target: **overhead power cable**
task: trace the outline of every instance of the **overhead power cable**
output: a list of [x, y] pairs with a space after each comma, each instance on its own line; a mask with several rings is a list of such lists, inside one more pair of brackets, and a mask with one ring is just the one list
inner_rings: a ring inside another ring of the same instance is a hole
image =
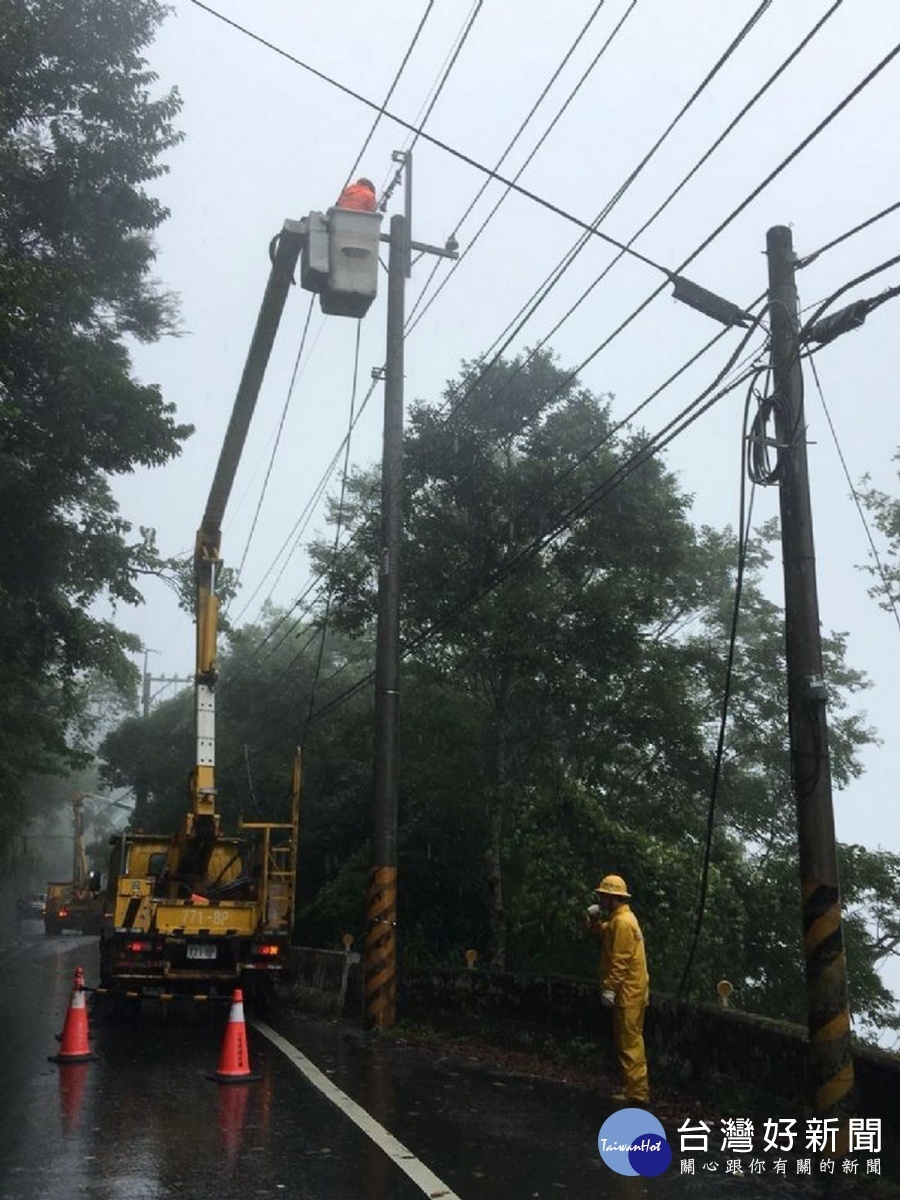
[[[582, 74], [539, 139], [513, 177], [514, 184], [518, 181], [584, 85], [636, 6], [637, 0], [633, 0]], [[459, 256], [451, 265], [450, 270], [417, 319], [416, 314], [434, 274], [434, 269], [413, 306], [406, 323], [406, 333], [410, 332], [438, 297], [480, 238], [482, 234], [510, 193], [511, 188], [507, 187], [492, 208]], [[524, 128], [558, 76], [602, 6], [602, 2], [596, 7], [529, 113], [519, 130], [494, 167], [495, 171], [499, 168]], [[491, 182], [489, 178], [484, 180], [477, 194], [455, 226], [453, 235], [456, 239], [460, 228]], [[583, 234], [588, 241], [590, 234]], [[440, 258], [434, 266], [440, 265]]]
[[795, 265], [797, 270], [803, 269], [815, 261], [823, 254], [889, 215], [900, 209], [900, 201], [897, 201], [873, 216], [862, 222], [824, 245], [815, 251], [800, 258]]
[[[888, 64], [900, 50], [898, 44], [831, 112], [762, 182], [712, 233], [679, 269], [680, 271], [714, 240], [731, 221], [783, 170], [796, 158], [799, 154]], [[585, 360], [572, 374], [577, 375], [609, 342], [619, 332], [662, 290], [661, 286], [653, 295]], [[200, 0], [193, 0], [195, 4]]]
[[876, 565], [876, 573], [880, 580], [884, 596], [900, 632], [900, 614], [886, 575], [886, 571], [867, 520], [858, 491], [852, 479], [838, 435], [828, 407], [814, 357], [810, 361], [814, 380], [850, 494], [863, 527], [869, 548]]
[[[662, 146], [679, 123], [731, 57], [771, 4], [771, 0], [764, 0], [759, 6], [719, 58], [653, 145], [592, 221], [590, 229], [595, 230], [610, 213]], [[535, 297], [540, 296], [539, 304], [543, 302], [591, 240], [590, 232], [581, 234], [567, 253], [519, 312], [514, 321], [528, 308], [530, 318], [538, 305], [530, 307]], [[432, 305], [466, 256], [509, 193], [508, 188], [463, 252], [453, 265], [440, 286], [414, 323], [410, 324], [409, 333]], [[612, 262], [562, 319], [559, 324], [563, 323], [597, 284], [625, 254], [627, 250], [623, 248]], [[672, 193], [670, 197], [628, 241], [625, 245], [629, 250], [637, 238], [660, 214], [676, 193]], [[626, 12], [611, 36], [615, 35], [635, 5], [632, 5]], [[715, 150], [717, 142], [707, 153], [706, 158]], [[513, 178], [517, 182], [522, 170]], [[734, 123], [738, 121], [743, 114], [739, 114]], [[720, 140], [727, 136], [728, 129]], [[688, 175], [680, 186], [687, 182]], [[837, 0], [838, 5], [843, 1]], [[411, 319], [415, 312], [414, 307]]]
[[[797, 340], [799, 345], [806, 342], [810, 337], [826, 311], [846, 292], [890, 268], [900, 264], [900, 255], [896, 255], [880, 263], [843, 284], [822, 302], [800, 331]], [[874, 308], [896, 295], [896, 289], [891, 289], [887, 293], [868, 301], [860, 302]]]
[[[607, 0], [599, 0], [572, 43], [525, 117], [520, 123], [515, 133], [494, 165], [493, 170], [498, 171], [512, 150], [592, 25]], [[406, 332], [429, 290], [437, 271], [445, 262], [445, 258], [437, 257], [429, 274], [412, 307], [405, 324]], [[451, 238], [457, 240], [460, 229], [492, 181], [489, 177], [484, 179], [476, 194], [460, 218], [456, 221]], [[460, 257], [465, 256], [472, 246], [467, 246]], [[634, 0], [626, 15], [631, 12], [637, 0]], [[454, 271], [459, 260], [453, 266]]]
[[[355, 411], [362, 321], [358, 320], [347, 434], [345, 441], [345, 450], [340, 493], [332, 552], [332, 563], [336, 559], [342, 530], [345, 498], [348, 479], [349, 459], [352, 433], [355, 421]], [[321, 671], [333, 593], [333, 587], [330, 582], [326, 594], [325, 609], [320, 624], [321, 633], [311, 687], [306, 721], [299, 739], [300, 746], [305, 745], [310, 716], [314, 709], [317, 689]]]
[[389, 102], [400, 80], [433, 8], [434, 0], [428, 0], [428, 3], [398, 69], [352, 167], [345, 182], [345, 186], [351, 182], [382, 118]]
[[434, 87], [430, 98], [427, 102], [423, 113], [416, 119], [414, 135], [407, 139], [402, 150], [403, 161], [394, 174], [379, 200], [378, 208], [384, 211], [393, 192], [402, 178], [407, 155], [411, 153], [422, 134], [425, 126], [445, 86], [463, 48], [468, 39], [475, 21], [482, 8], [483, 0], [476, 0]]
[[279, 446], [288, 410], [290, 405], [309, 328], [315, 296], [311, 296], [297, 354], [295, 360], [291, 378], [278, 425], [275, 440], [254, 515], [237, 572], [237, 579], [240, 579], [257, 525]]
[[[899, 42], [827, 115], [740, 203], [700, 244], [681, 264], [673, 274], [679, 275], [727, 228], [770, 183], [796, 159], [805, 148], [831, 124], [836, 118], [874, 79], [900, 52]], [[667, 286], [665, 282], [657, 286], [646, 299], [621, 322], [559, 385], [557, 394], [570, 384], [626, 327], [632, 323]]]
[[[618, 249], [623, 249], [623, 244], [556, 204], [501, 175], [453, 146], [419, 129], [411, 122], [385, 109], [383, 116], [458, 160], [504, 185], [546, 210], [586, 231]], [[380, 112], [380, 105], [293, 55], [277, 45], [250, 30], [199, 0], [189, 0], [192, 4], [244, 35], [369, 108]], [[669, 269], [635, 250], [624, 247], [632, 257], [668, 277], [672, 274]]]
[[[753, 491], [748, 506], [746, 494], [746, 476], [741, 461], [739, 486], [738, 559], [720, 718], [710, 797], [707, 813], [706, 830], [694, 925], [688, 953], [676, 993], [677, 1000], [681, 1000], [688, 986], [706, 909], [716, 809], [721, 778], [737, 644], [737, 636], [748, 547], [751, 532]], [[756, 376], [754, 375], [747, 392], [745, 403], [741, 450], [741, 460], [747, 435], [750, 404]]]
[[[626, 245], [631, 246], [659, 217], [787, 68], [795, 60], [842, 4], [844, 0], [837, 0], [831, 7], [740, 110], [665, 199], [629, 239]], [[567, 270], [586, 243], [583, 238], [578, 238], [565, 257], [532, 295], [531, 300], [520, 309], [514, 321], [527, 309], [529, 320], [537, 306], [529, 308], [536, 296], [540, 296], [540, 303], [545, 297], [542, 291], [552, 279], [551, 288], [558, 281], [557, 270]], [[538, 348], [546, 343], [620, 260], [622, 256], [621, 251], [603, 270], [544, 338], [538, 344]], [[649, 160], [649, 153], [629, 179]], [[499, 337], [504, 337], [512, 326], [508, 325]], [[673, 122], [664, 136], [675, 126]], [[520, 323], [516, 332], [523, 327]]]
[[[501, 357], [547, 297], [583, 247], [583, 239], [578, 239], [570, 250], [514, 319], [514, 329], [509, 325], [487, 351], [493, 358], [461, 396], [455, 399], [447, 418], [466, 400], [477, 383]], [[843, 0], [837, 0], [744, 107], [710, 147], [703, 157], [629, 241], [629, 245], [652, 223], [757, 101], [807, 45], [839, 7]], [[681, 265], [675, 274], [680, 274], [792, 160], [836, 115], [847, 102], [849, 97], [831, 113], [819, 127], [776, 167], [763, 183], [757, 187]], [[590, 362], [660, 294], [666, 285], [662, 283], [610, 336], [593, 354], [575, 369], [572, 379]], [[529, 359], [562, 325], [619, 260], [612, 261], [529, 355]], [[498, 348], [498, 341], [505, 339]], [[569, 378], [562, 386], [568, 386]]]
[[[341, 442], [319, 482], [315, 495], [308, 503], [294, 527], [276, 555], [274, 561], [281, 557], [288, 545], [293, 541], [295, 547], [303, 535], [314, 510], [326, 488], [341, 456], [348, 445], [349, 437], [362, 415], [380, 379], [381, 376], [374, 378], [352, 421], [351, 429]], [[301, 622], [309, 610], [302, 607], [306, 599], [323, 577], [321, 574], [311, 580], [302, 593], [269, 631], [254, 650], [256, 654], [272, 639], [280, 627], [288, 621], [293, 613], [300, 609], [300, 614], [273, 648], [271, 653], [275, 652], [278, 648]], [[277, 586], [288, 560], [286, 559], [281, 571], [273, 584], [273, 589]]]
[[[503, 583], [508, 578], [585, 516], [641, 466], [657, 454], [724, 397], [757, 373], [757, 367], [750, 368], [729, 384], [714, 390], [731, 369], [759, 322], [757, 318], [714, 381], [697, 397], [632, 455], [618, 466], [563, 513], [549, 530], [543, 532], [521, 548], [489, 575], [477, 589], [454, 605], [416, 638], [404, 644], [401, 652], [404, 657], [420, 649]], [[318, 720], [367, 685], [375, 675], [370, 672], [311, 715], [310, 722]], [[345, 668], [341, 666], [325, 682], [329, 682]]]

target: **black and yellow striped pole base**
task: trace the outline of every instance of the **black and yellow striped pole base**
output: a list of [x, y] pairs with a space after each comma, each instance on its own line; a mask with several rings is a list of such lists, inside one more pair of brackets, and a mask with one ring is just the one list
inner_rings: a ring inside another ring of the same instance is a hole
[[[806, 884], [803, 889], [804, 946], [808, 995], [809, 1058], [814, 1112], [821, 1117], [839, 1118], [841, 1124], [840, 1140], [844, 1141], [848, 1118], [854, 1111], [854, 1079], [846, 963], [843, 941], [839, 890], [835, 886], [820, 882]], [[846, 1152], [846, 1147], [835, 1146], [837, 1153]]]
[[377, 1028], [384, 1029], [391, 1028], [396, 1020], [396, 933], [397, 867], [376, 867], [371, 870], [369, 885], [364, 963], [364, 1024], [367, 1029]]

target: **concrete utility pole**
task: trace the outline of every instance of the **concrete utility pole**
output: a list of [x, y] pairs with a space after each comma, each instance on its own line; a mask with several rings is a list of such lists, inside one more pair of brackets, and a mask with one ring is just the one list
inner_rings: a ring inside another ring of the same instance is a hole
[[396, 1013], [397, 814], [397, 749], [399, 729], [399, 674], [400, 544], [402, 532], [404, 311], [407, 250], [407, 224], [404, 217], [395, 214], [390, 223], [382, 476], [381, 547], [379, 573], [375, 689], [374, 823], [373, 864], [370, 875], [364, 965], [365, 1027], [387, 1028], [394, 1024]]
[[394, 161], [402, 161], [405, 175], [405, 216], [392, 216], [389, 239], [388, 289], [382, 477], [382, 500], [375, 685], [374, 811], [373, 856], [367, 903], [367, 925], [363, 964], [364, 998], [364, 1027], [391, 1028], [395, 1022], [397, 997], [396, 963], [399, 705], [400, 695], [400, 621], [403, 466], [403, 405], [405, 280], [411, 274], [412, 252], [457, 258], [456, 242], [450, 240], [443, 249], [411, 240], [411, 153], [395, 152]]
[[815, 1115], [842, 1119], [852, 1113], [854, 1077], [832, 798], [826, 710], [807, 459], [802, 377], [797, 336], [799, 323], [791, 230], [774, 226], [767, 235], [771, 337], [785, 589], [786, 649], [791, 767], [797, 817], [810, 1048], [809, 1057]]
[[[148, 654], [158, 652], [145, 649], [142, 682], [142, 696], [141, 703], [142, 717], [145, 721], [150, 716], [151, 710], [153, 684], [191, 684], [194, 677], [164, 676], [153, 677], [148, 670]], [[139, 829], [146, 820], [149, 797], [149, 792], [146, 779], [141, 771], [141, 776], [137, 781], [135, 787], [135, 805], [132, 818], [134, 826]]]

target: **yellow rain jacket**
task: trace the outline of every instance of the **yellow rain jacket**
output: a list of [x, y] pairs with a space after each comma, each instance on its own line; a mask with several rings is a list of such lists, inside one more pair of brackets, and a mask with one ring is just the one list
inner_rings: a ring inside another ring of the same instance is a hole
[[608, 921], [602, 924], [600, 934], [601, 953], [600, 962], [601, 990], [615, 992], [615, 1006], [620, 1007], [637, 1007], [646, 1005], [648, 999], [649, 981], [643, 937], [637, 920], [628, 903], [622, 903], [615, 908]]

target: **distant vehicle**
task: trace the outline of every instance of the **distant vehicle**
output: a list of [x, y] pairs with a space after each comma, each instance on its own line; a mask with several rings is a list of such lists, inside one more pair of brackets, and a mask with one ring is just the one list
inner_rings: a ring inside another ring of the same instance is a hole
[[45, 893], [30, 893], [18, 898], [16, 904], [18, 920], [33, 919], [41, 920], [44, 916], [47, 897]]
[[73, 841], [73, 875], [72, 880], [49, 882], [44, 918], [45, 933], [51, 936], [60, 934], [68, 928], [87, 934], [99, 933], [105, 922], [105, 915], [103, 888], [104, 882], [99, 872], [89, 870], [83, 843], [84, 803], [86, 795], [76, 792], [72, 800], [74, 824]]
[[70, 881], [60, 882], [49, 882], [45, 909], [43, 914], [45, 933], [51, 936], [60, 934], [68, 930], [75, 930], [87, 934], [98, 933], [103, 926], [105, 918], [101, 876], [96, 872], [90, 872], [85, 883], [77, 886]]
[[72, 892], [73, 886], [71, 881], [59, 882], [50, 881], [48, 886], [43, 917], [46, 935], [56, 935], [61, 933], [68, 922], [69, 914], [69, 904], [72, 898]]

